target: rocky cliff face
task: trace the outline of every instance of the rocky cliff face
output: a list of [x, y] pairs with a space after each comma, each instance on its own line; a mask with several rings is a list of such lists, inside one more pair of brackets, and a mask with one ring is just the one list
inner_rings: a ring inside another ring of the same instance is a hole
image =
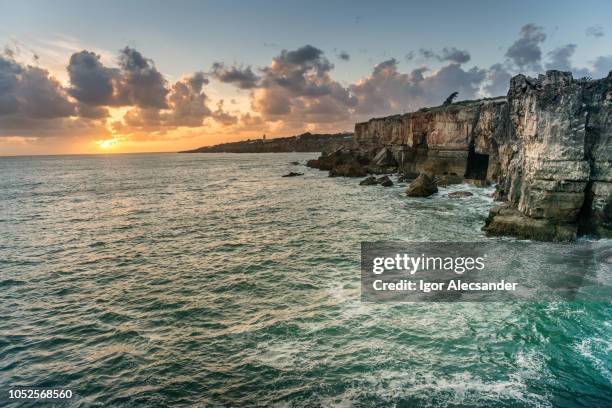
[[[545, 240], [570, 240], [583, 233], [609, 237], [612, 233], [612, 75], [600, 80], [575, 80], [569, 72], [549, 71], [535, 79], [520, 75], [512, 79], [507, 97], [462, 102], [384, 118], [379, 118], [356, 124], [354, 137], [357, 148], [349, 155], [345, 149], [339, 156], [342, 167], [352, 166], [351, 174], [335, 175], [355, 175], [359, 165], [365, 163], [366, 170], [381, 169], [375, 158], [391, 155], [385, 159], [384, 168], [396, 166], [401, 173], [414, 176], [422, 172], [439, 176], [457, 176], [480, 183], [497, 182], [496, 198], [503, 203], [491, 211], [485, 230], [490, 234], [506, 235]], [[320, 162], [333, 171], [335, 156], [331, 155]]]
[[611, 218], [612, 214], [612, 75], [597, 81], [575, 80], [570, 73], [551, 71], [535, 79], [520, 75], [512, 78], [508, 95], [508, 130], [494, 141], [497, 145], [501, 171], [496, 180], [498, 184], [497, 197], [509, 204], [505, 206], [518, 211], [514, 214], [493, 213], [486, 228], [493, 233], [504, 233], [505, 228], [514, 235], [529, 237], [533, 235], [539, 236], [548, 230], [550, 239], [565, 240], [574, 238], [578, 232], [609, 236], [612, 230]]

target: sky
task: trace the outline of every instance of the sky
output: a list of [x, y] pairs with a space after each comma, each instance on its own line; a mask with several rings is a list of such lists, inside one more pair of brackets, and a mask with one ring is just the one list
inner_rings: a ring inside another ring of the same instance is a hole
[[441, 104], [450, 93], [458, 91], [461, 100], [506, 94], [511, 76], [521, 73], [533, 76], [554, 68], [573, 72], [575, 77], [604, 78], [612, 68], [612, 3], [604, 1], [565, 2], [561, 1], [417, 1], [254, 1], [12, 1], [0, 0], [0, 155], [104, 153], [175, 151], [242, 139], [293, 135], [308, 131], [326, 133], [353, 130], [355, 122]]

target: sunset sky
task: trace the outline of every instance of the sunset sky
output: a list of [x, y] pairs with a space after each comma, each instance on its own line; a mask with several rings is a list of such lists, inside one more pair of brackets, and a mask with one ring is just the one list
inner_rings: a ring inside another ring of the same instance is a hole
[[460, 100], [505, 94], [510, 76], [519, 73], [535, 75], [549, 69], [572, 70], [575, 77], [604, 77], [612, 68], [612, 2], [515, 1], [509, 2], [474, 1], [378, 2], [366, 1], [286, 2], [274, 1], [165, 1], [0, 1], [0, 155], [172, 151], [267, 135], [271, 137], [312, 131], [323, 132], [352, 131], [355, 122], [441, 103], [452, 91], [459, 91]]

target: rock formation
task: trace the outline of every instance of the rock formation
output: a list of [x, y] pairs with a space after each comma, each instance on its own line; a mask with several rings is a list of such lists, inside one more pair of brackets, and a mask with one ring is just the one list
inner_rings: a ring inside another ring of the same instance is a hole
[[436, 193], [438, 190], [433, 177], [425, 173], [421, 173], [415, 180], [410, 183], [406, 190], [406, 195], [410, 197], [428, 197]]
[[359, 183], [360, 185], [365, 186], [376, 185], [380, 185], [384, 187], [389, 187], [393, 186], [393, 181], [387, 176], [385, 175], [378, 178], [374, 176], [369, 176], [367, 177]]
[[402, 115], [373, 119], [355, 125], [354, 148], [337, 151], [311, 162], [309, 166], [328, 170], [335, 175], [380, 174], [397, 169], [402, 177], [412, 179], [421, 174], [434, 175], [435, 184], [461, 180], [478, 185], [497, 183], [496, 198], [502, 204], [492, 209], [485, 227], [486, 233], [494, 235], [512, 235], [524, 238], [565, 241], [573, 239], [579, 234], [591, 234], [601, 237], [612, 237], [612, 74], [600, 80], [574, 79], [569, 72], [549, 71], [535, 79], [520, 75], [513, 77], [507, 97], [458, 102]]

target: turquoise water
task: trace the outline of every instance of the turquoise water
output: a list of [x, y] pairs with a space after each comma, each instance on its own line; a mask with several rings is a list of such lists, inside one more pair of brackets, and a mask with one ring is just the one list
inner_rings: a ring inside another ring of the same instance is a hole
[[[486, 240], [480, 230], [491, 203], [490, 190], [457, 185], [430, 199], [406, 199], [402, 187], [360, 187], [356, 179], [328, 178], [325, 173], [288, 163], [313, 158], [316, 154], [213, 155], [145, 154], [135, 155], [0, 158], [0, 406], [8, 402], [8, 390], [23, 387], [69, 389], [75, 394], [68, 406], [402, 406], [563, 407], [612, 405], [612, 309], [605, 303], [376, 304], [360, 302], [359, 251], [361, 240]], [[445, 192], [469, 189], [476, 195], [459, 201], [445, 198]], [[289, 171], [305, 172], [304, 177], [280, 178]], [[612, 246], [610, 240], [596, 243], [605, 252]]]

